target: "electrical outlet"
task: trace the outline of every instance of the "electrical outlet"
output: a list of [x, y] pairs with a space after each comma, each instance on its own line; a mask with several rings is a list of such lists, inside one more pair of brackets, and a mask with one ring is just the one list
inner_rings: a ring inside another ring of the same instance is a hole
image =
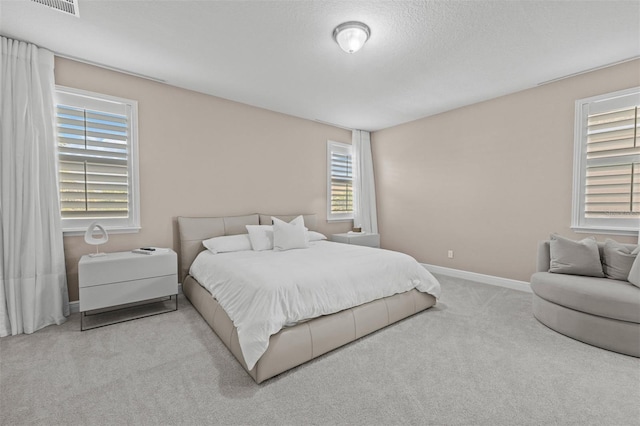
[[449, 259], [453, 259], [454, 257], [454, 251], [452, 250], [448, 250], [448, 257]]

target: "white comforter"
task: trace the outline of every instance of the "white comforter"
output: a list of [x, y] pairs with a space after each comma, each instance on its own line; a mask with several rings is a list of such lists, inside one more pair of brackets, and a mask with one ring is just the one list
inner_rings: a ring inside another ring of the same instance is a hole
[[227, 313], [237, 329], [240, 346], [248, 368], [252, 368], [268, 347], [269, 337], [288, 325], [304, 320], [330, 314], [388, 296], [415, 289], [440, 297], [440, 286], [437, 280], [412, 257], [398, 252], [323, 241], [312, 242], [309, 248], [285, 251], [244, 251], [216, 254], [206, 251], [201, 252], [192, 265], [190, 272], [218, 301]]

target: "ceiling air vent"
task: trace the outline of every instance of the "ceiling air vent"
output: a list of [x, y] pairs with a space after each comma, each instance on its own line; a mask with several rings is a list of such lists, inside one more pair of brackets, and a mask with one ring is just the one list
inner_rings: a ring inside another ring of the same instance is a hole
[[31, 0], [34, 2], [45, 5], [53, 9], [61, 12], [79, 17], [78, 0]]

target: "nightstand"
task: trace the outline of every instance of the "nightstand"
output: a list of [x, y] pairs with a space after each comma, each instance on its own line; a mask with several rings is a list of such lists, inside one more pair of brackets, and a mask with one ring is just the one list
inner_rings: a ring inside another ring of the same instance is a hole
[[332, 241], [342, 243], [365, 246], [377, 248], [380, 248], [380, 235], [371, 233], [342, 233], [338, 234], [332, 234], [331, 239]]
[[[83, 328], [82, 318], [90, 311], [159, 298], [175, 298], [175, 309], [165, 311], [157, 313], [169, 312], [177, 310], [178, 281], [177, 276], [177, 255], [173, 250], [167, 249], [162, 250], [150, 255], [130, 252], [109, 253], [103, 256], [92, 257], [88, 255], [82, 256], [78, 265], [79, 291], [79, 308], [81, 315], [81, 331], [91, 328]], [[137, 319], [148, 315], [143, 315], [129, 319]], [[105, 325], [111, 325], [121, 321], [117, 321]]]

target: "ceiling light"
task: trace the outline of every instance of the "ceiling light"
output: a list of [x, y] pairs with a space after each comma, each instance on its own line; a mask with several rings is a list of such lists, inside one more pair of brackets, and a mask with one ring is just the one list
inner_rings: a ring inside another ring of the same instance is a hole
[[349, 21], [351, 22], [346, 22], [337, 26], [333, 32], [333, 37], [342, 50], [348, 53], [354, 53], [361, 49], [370, 36], [370, 29], [366, 24], [355, 21]]

